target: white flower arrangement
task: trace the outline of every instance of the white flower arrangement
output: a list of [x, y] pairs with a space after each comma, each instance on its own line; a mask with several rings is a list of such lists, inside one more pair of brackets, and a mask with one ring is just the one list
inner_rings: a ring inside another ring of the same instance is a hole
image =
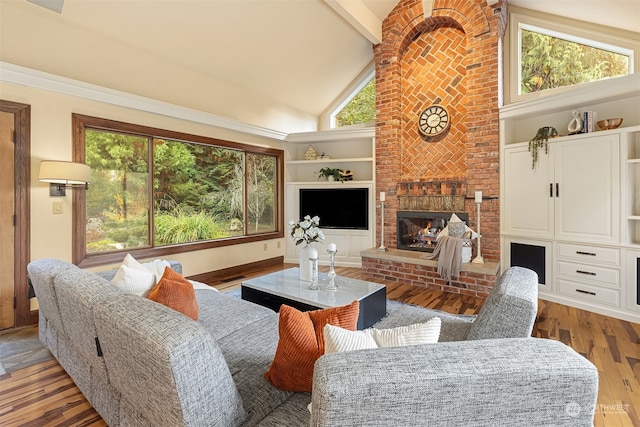
[[319, 228], [319, 224], [320, 218], [317, 216], [311, 217], [307, 215], [301, 220], [296, 222], [292, 220], [288, 221], [291, 228], [290, 236], [294, 240], [296, 245], [303, 243], [308, 244], [326, 239], [323, 233]]

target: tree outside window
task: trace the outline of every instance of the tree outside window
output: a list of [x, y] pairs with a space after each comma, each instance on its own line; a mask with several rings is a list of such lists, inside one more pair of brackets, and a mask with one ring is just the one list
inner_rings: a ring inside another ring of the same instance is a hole
[[335, 117], [335, 127], [341, 127], [371, 122], [375, 120], [376, 97], [375, 88], [375, 78], [373, 78], [363, 87]]
[[91, 168], [91, 184], [85, 195], [85, 224], [81, 252], [89, 256], [117, 252], [158, 248], [239, 239], [257, 235], [274, 238], [274, 233], [282, 233], [280, 205], [277, 197], [282, 187], [280, 168], [283, 156], [280, 150], [267, 149], [229, 142], [229, 147], [223, 146], [225, 141], [196, 137], [190, 142], [187, 135], [179, 139], [160, 136], [162, 130], [140, 127], [140, 133], [130, 131], [136, 125], [126, 125], [126, 131], [120, 131], [118, 122], [111, 122], [114, 129], [105, 129], [104, 120], [96, 119], [102, 126], [90, 127], [91, 118], [82, 117], [88, 122], [83, 128], [84, 139], [78, 146], [82, 146], [86, 162]]
[[532, 29], [521, 29], [520, 84], [520, 94], [529, 93], [621, 76], [629, 74], [630, 66], [630, 56], [590, 45], [586, 43], [580, 43], [538, 32]]

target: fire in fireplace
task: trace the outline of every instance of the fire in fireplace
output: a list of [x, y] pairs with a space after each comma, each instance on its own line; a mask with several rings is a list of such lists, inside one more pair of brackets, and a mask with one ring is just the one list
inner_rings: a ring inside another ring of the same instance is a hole
[[[399, 211], [397, 214], [397, 248], [401, 249], [428, 252], [432, 252], [435, 248], [438, 234], [446, 227], [449, 220], [454, 212], [427, 212], [405, 211]], [[458, 217], [467, 224], [469, 215], [465, 213], [455, 212]]]

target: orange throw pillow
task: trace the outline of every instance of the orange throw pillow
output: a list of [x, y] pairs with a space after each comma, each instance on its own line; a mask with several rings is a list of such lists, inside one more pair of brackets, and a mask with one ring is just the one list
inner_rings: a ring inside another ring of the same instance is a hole
[[323, 329], [326, 324], [337, 326], [350, 330], [356, 330], [359, 313], [359, 302], [355, 301], [349, 305], [326, 309], [303, 312], [286, 305], [282, 305], [279, 314], [279, 339], [274, 359], [270, 367], [264, 374], [265, 379], [279, 389], [297, 392], [312, 392], [312, 385], [314, 364], [319, 357], [324, 354], [324, 338]]
[[152, 288], [147, 297], [149, 299], [162, 304], [170, 308], [180, 312], [197, 321], [199, 312], [194, 289], [192, 284], [181, 275], [168, 267], [166, 267], [162, 277], [156, 285]]

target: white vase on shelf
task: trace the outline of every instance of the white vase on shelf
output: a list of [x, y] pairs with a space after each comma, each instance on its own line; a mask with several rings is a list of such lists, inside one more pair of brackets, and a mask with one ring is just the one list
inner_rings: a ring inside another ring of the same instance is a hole
[[310, 244], [308, 244], [301, 248], [300, 247], [299, 257], [300, 263], [299, 267], [300, 275], [300, 281], [306, 281], [310, 282], [312, 277], [312, 263], [310, 260], [310, 251], [312, 247]]

